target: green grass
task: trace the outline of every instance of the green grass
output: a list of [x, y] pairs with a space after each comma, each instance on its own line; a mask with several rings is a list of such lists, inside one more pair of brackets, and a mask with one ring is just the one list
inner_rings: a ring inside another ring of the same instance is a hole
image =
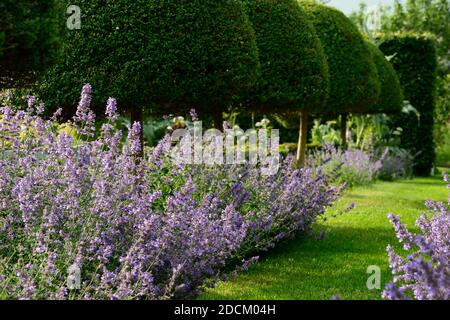
[[371, 186], [359, 187], [346, 192], [344, 196], [327, 214], [328, 216], [345, 208], [352, 201], [357, 205], [354, 210], [341, 216], [316, 223], [315, 233], [325, 230], [328, 234], [323, 241], [305, 236], [283, 243], [264, 257], [247, 272], [228, 282], [220, 282], [215, 289], [209, 289], [199, 299], [328, 299], [337, 294], [343, 299], [380, 299], [381, 290], [368, 290], [366, 284], [368, 278], [367, 267], [371, 265], [378, 265], [382, 271], [382, 289], [391, 279], [385, 248], [390, 243], [399, 248], [391, 225], [387, 217], [388, 212], [396, 213], [413, 230], [417, 230], [414, 224], [417, 217], [425, 211], [424, 200], [428, 199], [445, 201], [448, 193], [445, 183], [439, 177], [390, 182], [378, 182]]

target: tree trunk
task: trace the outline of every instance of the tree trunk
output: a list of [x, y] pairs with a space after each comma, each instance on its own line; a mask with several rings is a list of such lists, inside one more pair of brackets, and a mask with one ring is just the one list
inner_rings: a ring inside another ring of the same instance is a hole
[[143, 109], [140, 107], [136, 107], [136, 106], [131, 109], [131, 127], [135, 122], [139, 122], [141, 126], [140, 136], [141, 150], [138, 156], [142, 158], [144, 154], [144, 141], [143, 120]]
[[298, 167], [302, 167], [305, 165], [306, 155], [307, 142], [308, 128], [308, 111], [304, 110], [301, 111], [300, 121], [299, 136], [297, 152], [296, 160], [296, 164]]
[[348, 115], [346, 114], [342, 114], [341, 117], [341, 126], [340, 130], [342, 145], [343, 150], [347, 149], [347, 121]]

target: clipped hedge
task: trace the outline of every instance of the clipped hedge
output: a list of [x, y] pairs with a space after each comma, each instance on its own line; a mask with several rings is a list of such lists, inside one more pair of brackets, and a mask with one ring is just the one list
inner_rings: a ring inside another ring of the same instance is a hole
[[398, 76], [391, 63], [386, 58], [384, 54], [374, 45], [370, 43], [366, 43], [371, 51], [377, 69], [378, 75], [381, 85], [381, 91], [379, 99], [377, 103], [371, 106], [368, 110], [369, 113], [376, 113], [397, 114], [402, 111], [403, 103], [403, 95], [402, 90]]
[[64, 42], [64, 57], [40, 84], [40, 91], [49, 105], [53, 107], [61, 104], [68, 107], [76, 104], [81, 86], [85, 83], [90, 83], [94, 89], [93, 104], [95, 109], [100, 110], [106, 96], [115, 96], [121, 105], [133, 110], [142, 106], [155, 113], [166, 113], [193, 107], [209, 112], [221, 112], [221, 108], [256, 82], [259, 63], [254, 32], [246, 15], [243, 4], [237, 0], [216, 1], [212, 0], [196, 1], [150, 0], [121, 0], [104, 2], [100, 0], [81, 0], [77, 3], [82, 9], [82, 28], [78, 31], [67, 32]]
[[55, 17], [57, 0], [42, 0], [30, 1], [2, 0], [0, 3], [0, 89], [5, 88], [25, 87], [31, 84], [37, 72], [41, 71], [49, 65], [56, 55], [57, 39], [57, 23]]
[[250, 101], [259, 108], [269, 109], [271, 113], [283, 114], [283, 118], [297, 119], [300, 123], [298, 116], [301, 112], [301, 121], [297, 154], [297, 163], [303, 166], [305, 158], [307, 138], [308, 116], [309, 112], [316, 112], [324, 107], [328, 97], [329, 81], [329, 75], [327, 62], [321, 43], [308, 19], [296, 0], [247, 0], [248, 14], [255, 30], [261, 65], [261, 76], [256, 87], [256, 91], [251, 97]]
[[266, 109], [273, 113], [282, 112], [290, 110], [297, 111], [304, 108], [313, 109], [320, 109], [327, 102], [329, 85], [329, 75], [327, 62], [321, 43], [307, 17], [296, 0], [246, 0], [247, 10], [251, 22], [255, 31], [259, 53], [261, 68], [261, 76], [258, 81], [256, 90], [249, 101], [256, 107]]
[[402, 114], [394, 118], [394, 125], [403, 128], [401, 147], [407, 149], [411, 150], [415, 153], [419, 153], [416, 158], [415, 169], [415, 174], [420, 175], [429, 175], [434, 164], [435, 158], [435, 145], [433, 135], [433, 128], [435, 103], [434, 99], [437, 62], [435, 43], [432, 39], [426, 36], [409, 34], [398, 34], [384, 38], [379, 46], [385, 55], [393, 56], [391, 61], [399, 77], [404, 93], [405, 99], [409, 101], [414, 108], [420, 113], [420, 120], [414, 113], [406, 114]]
[[339, 114], [353, 112], [365, 112], [369, 106], [373, 105], [378, 99], [380, 92], [380, 84], [375, 64], [370, 51], [365, 41], [355, 25], [341, 12], [336, 9], [332, 8], [309, 1], [299, 1], [302, 6], [309, 17], [323, 45], [329, 66], [330, 76], [330, 96], [327, 104], [321, 113]]

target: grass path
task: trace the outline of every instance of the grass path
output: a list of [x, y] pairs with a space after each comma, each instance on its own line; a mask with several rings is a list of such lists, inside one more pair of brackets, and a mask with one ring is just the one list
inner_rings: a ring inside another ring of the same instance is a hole
[[380, 290], [368, 290], [366, 286], [368, 265], [378, 265], [382, 271], [382, 289], [391, 278], [385, 249], [387, 245], [397, 243], [392, 227], [387, 218], [389, 211], [399, 214], [403, 222], [412, 228], [417, 217], [425, 211], [424, 200], [429, 199], [443, 201], [447, 199], [448, 190], [440, 177], [435, 177], [393, 182], [378, 182], [368, 187], [359, 187], [349, 191], [345, 195], [326, 215], [338, 212], [354, 201], [356, 208], [351, 212], [337, 218], [318, 222], [315, 227], [315, 233], [326, 230], [327, 236], [322, 240], [304, 236], [292, 241], [281, 244], [247, 272], [228, 282], [222, 282], [214, 289], [210, 289], [199, 298], [201, 299], [329, 299], [336, 294], [345, 299], [380, 299]]

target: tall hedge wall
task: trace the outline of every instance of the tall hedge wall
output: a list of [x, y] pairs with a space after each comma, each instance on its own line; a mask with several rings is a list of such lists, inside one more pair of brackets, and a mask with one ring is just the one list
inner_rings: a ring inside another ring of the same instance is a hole
[[369, 49], [365, 41], [355, 25], [341, 12], [335, 9], [309, 1], [305, 1], [301, 0], [300, 3], [308, 15], [322, 43], [327, 57], [330, 73], [330, 96], [326, 107], [322, 112], [337, 114], [352, 112], [364, 112], [368, 107], [376, 102], [380, 93], [380, 85], [376, 68]]
[[409, 149], [416, 153], [420, 153], [416, 159], [415, 173], [419, 175], [429, 175], [433, 166], [435, 159], [435, 145], [433, 137], [433, 130], [435, 102], [434, 98], [435, 90], [435, 83], [437, 64], [436, 50], [434, 41], [424, 36], [407, 34], [405, 35], [396, 35], [384, 39], [380, 46], [385, 55], [394, 56], [391, 61], [400, 78], [400, 82], [403, 87], [405, 98], [417, 109], [420, 114], [420, 119], [414, 114], [402, 114], [395, 118], [394, 125], [403, 128], [402, 141], [402, 147]]
[[40, 93], [51, 106], [64, 105], [68, 107], [76, 104], [81, 86], [85, 83], [91, 83], [93, 88], [93, 104], [102, 110], [105, 99], [110, 96], [116, 97], [120, 106], [133, 110], [144, 107], [152, 112], [166, 114], [181, 109], [196, 108], [206, 112], [218, 112], [234, 98], [253, 85], [256, 80], [259, 64], [255, 36], [242, 2], [238, 0], [207, 0], [197, 1], [175, 0], [118, 0], [114, 1], [92, 0], [80, 0], [76, 3], [81, 9], [81, 30], [68, 31], [64, 41], [63, 59], [40, 83]]
[[386, 58], [384, 54], [374, 45], [370, 43], [367, 43], [371, 51], [377, 69], [378, 75], [381, 85], [381, 92], [377, 103], [371, 106], [368, 111], [370, 113], [375, 113], [398, 114], [402, 111], [403, 103], [403, 94], [399, 79], [395, 70], [390, 62]]

